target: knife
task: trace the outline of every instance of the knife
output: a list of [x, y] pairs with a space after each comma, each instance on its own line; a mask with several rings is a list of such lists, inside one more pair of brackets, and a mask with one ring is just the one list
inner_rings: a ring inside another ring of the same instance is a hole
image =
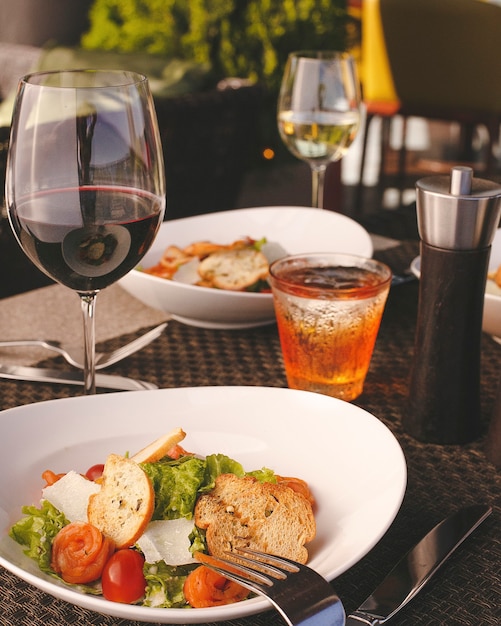
[[[0, 378], [4, 378], [28, 381], [70, 384], [84, 386], [83, 373], [77, 370], [73, 371], [66, 371], [55, 369], [50, 369], [9, 365], [0, 365]], [[100, 388], [104, 388], [127, 391], [134, 390], [157, 389], [158, 387], [152, 383], [148, 382], [115, 375], [96, 373], [96, 386]]]
[[492, 512], [491, 506], [483, 505], [474, 505], [459, 510], [438, 524], [403, 557], [359, 608], [346, 618], [346, 626], [377, 626], [385, 623], [389, 620], [413, 599], [447, 559], [461, 544]]

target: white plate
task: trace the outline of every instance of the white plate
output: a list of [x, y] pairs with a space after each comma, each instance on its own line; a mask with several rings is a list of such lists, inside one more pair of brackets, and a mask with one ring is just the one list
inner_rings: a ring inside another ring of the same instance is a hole
[[[371, 258], [373, 251], [372, 241], [367, 231], [355, 221], [341, 214], [315, 208], [279, 206], [243, 209], [207, 214], [164, 222], [151, 248], [141, 262], [141, 267], [149, 267], [157, 264], [168, 245], [186, 246], [196, 241], [209, 240], [215, 243], [227, 244], [247, 235], [258, 240], [264, 237], [270, 242], [278, 244], [289, 254], [312, 252], [346, 252]], [[273, 323], [275, 318], [271, 294], [234, 292], [196, 286], [159, 278], [133, 269], [118, 282], [128, 292], [149, 306], [171, 314], [174, 319], [193, 326], [220, 329], [248, 328]]]
[[[483, 313], [482, 330], [486, 333], [492, 335], [497, 341], [501, 336], [501, 290], [491, 281], [487, 281]], [[501, 264], [501, 229], [498, 229], [495, 234], [492, 245], [489, 263], [489, 271], [495, 271]], [[420, 257], [418, 256], [412, 262], [410, 268], [416, 277], [420, 279]]]
[[406, 466], [402, 450], [391, 432], [375, 417], [354, 405], [324, 395], [279, 388], [239, 387], [200, 387], [111, 394], [55, 400], [16, 408], [2, 413], [0, 508], [1, 531], [0, 564], [29, 583], [60, 599], [105, 614], [128, 619], [157, 623], [185, 624], [221, 621], [258, 613], [271, 607], [265, 599], [257, 598], [222, 607], [203, 609], [157, 609], [110, 602], [98, 597], [81, 594], [42, 573], [34, 561], [23, 555], [21, 547], [7, 536], [9, 526], [20, 518], [22, 504], [38, 503], [42, 484], [41, 473], [46, 469], [62, 472], [72, 469], [83, 472], [93, 464], [103, 462], [109, 453], [134, 452], [173, 427], [180, 426], [187, 432], [186, 449], [203, 454], [224, 453], [240, 461], [247, 470], [270, 467], [283, 475], [295, 475], [309, 482], [317, 502], [317, 538], [309, 545], [311, 566], [330, 580], [344, 572], [368, 552], [383, 535], [393, 520], [401, 504], [406, 487]]

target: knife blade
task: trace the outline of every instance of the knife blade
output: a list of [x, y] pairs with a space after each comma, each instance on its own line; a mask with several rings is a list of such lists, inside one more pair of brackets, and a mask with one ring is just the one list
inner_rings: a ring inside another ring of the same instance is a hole
[[385, 623], [390, 619], [413, 599], [447, 559], [463, 542], [492, 512], [491, 506], [483, 505], [474, 505], [459, 510], [439, 523], [404, 556], [356, 611], [347, 616], [346, 626], [377, 626]]
[[[0, 364], [0, 378], [39, 382], [59, 383], [83, 386], [83, 373], [77, 370], [73, 371], [65, 371], [56, 369], [52, 369]], [[125, 391], [152, 389], [157, 389], [157, 386], [152, 383], [116, 375], [96, 373], [96, 387]]]

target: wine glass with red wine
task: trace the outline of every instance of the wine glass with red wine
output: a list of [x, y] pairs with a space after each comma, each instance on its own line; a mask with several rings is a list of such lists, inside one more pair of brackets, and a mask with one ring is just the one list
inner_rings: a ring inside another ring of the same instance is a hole
[[151, 245], [162, 221], [165, 209], [165, 173], [155, 110], [146, 77], [129, 71], [78, 70], [34, 73], [20, 81], [12, 122], [6, 177], [6, 202], [10, 224], [21, 247], [34, 264], [54, 280], [78, 293], [83, 314], [85, 351], [84, 394], [95, 394], [95, 303], [98, 292], [119, 279], [136, 266]]

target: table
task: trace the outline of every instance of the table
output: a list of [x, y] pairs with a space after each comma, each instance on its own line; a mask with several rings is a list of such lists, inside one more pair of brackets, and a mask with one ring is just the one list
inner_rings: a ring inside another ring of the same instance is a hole
[[[501, 517], [501, 472], [488, 462], [484, 454], [485, 436], [469, 445], [445, 446], [419, 443], [402, 431], [401, 418], [405, 408], [410, 363], [412, 358], [418, 296], [418, 282], [411, 282], [391, 289], [364, 393], [355, 403], [374, 414], [393, 431], [402, 446], [408, 465], [408, 487], [402, 506], [388, 532], [362, 560], [333, 582], [348, 612], [356, 608], [402, 554], [438, 521], [462, 505], [486, 503], [493, 507], [493, 513], [451, 558], [444, 568], [420, 595], [391, 623], [418, 626], [448, 625], [477, 626], [498, 626], [501, 620], [501, 535], [499, 525]], [[241, 385], [286, 386], [277, 332], [274, 325], [249, 330], [219, 331], [194, 328], [172, 321], [164, 335], [147, 348], [110, 369], [117, 373], [150, 380], [162, 387], [214, 385]], [[1, 569], [0, 624], [16, 626], [46, 626], [71, 624], [77, 626], [140, 626], [141, 623], [103, 616], [69, 605], [42, 593]], [[414, 217], [408, 210], [406, 215], [397, 214], [367, 221], [368, 230], [404, 239], [403, 244], [377, 254], [400, 272], [419, 251], [415, 237], [407, 239]], [[1, 381], [0, 408], [74, 395], [74, 388], [48, 385]], [[485, 433], [490, 417], [499, 377], [501, 346], [485, 335], [482, 344], [482, 421]], [[278, 626], [284, 623], [275, 611], [227, 622], [228, 626]], [[105, 346], [111, 348], [123, 342], [123, 338], [109, 340]], [[56, 358], [45, 361], [64, 364]]]

